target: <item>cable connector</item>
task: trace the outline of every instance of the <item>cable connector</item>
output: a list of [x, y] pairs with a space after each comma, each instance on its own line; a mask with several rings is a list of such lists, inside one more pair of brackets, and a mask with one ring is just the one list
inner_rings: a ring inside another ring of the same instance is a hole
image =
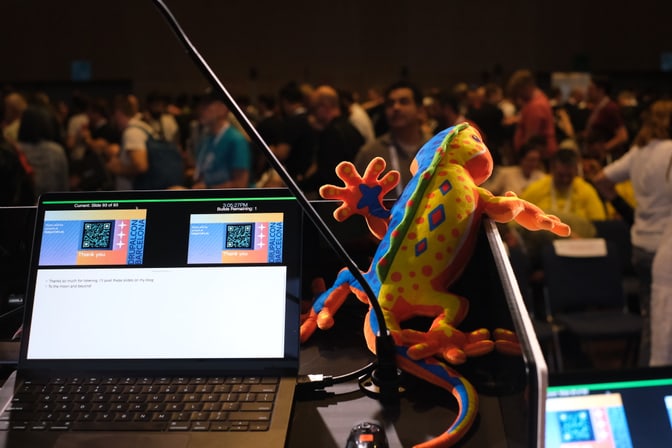
[[331, 376], [320, 374], [310, 374], [299, 376], [297, 380], [297, 389], [302, 392], [319, 390], [334, 385], [334, 378]]

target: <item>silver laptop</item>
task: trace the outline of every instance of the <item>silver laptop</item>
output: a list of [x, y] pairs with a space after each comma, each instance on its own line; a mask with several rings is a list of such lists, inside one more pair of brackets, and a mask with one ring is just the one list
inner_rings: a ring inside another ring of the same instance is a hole
[[301, 245], [301, 212], [298, 203], [286, 189], [194, 191], [185, 190], [46, 194], [38, 205], [18, 369], [0, 391], [3, 400], [0, 418], [0, 447], [140, 447], [283, 446], [287, 436], [298, 370]]

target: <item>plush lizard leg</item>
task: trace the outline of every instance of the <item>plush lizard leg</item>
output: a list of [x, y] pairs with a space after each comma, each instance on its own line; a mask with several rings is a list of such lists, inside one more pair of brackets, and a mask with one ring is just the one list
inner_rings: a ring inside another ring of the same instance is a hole
[[480, 188], [479, 193], [485, 204], [485, 213], [498, 222], [507, 222], [514, 220], [523, 227], [529, 230], [547, 230], [557, 235], [565, 237], [570, 235], [571, 229], [556, 216], [547, 214], [537, 206], [517, 197], [514, 192], [508, 192], [503, 196], [494, 196], [487, 190]]
[[300, 341], [303, 343], [312, 335], [317, 328], [324, 329], [332, 328], [334, 321], [333, 316], [347, 298], [350, 292], [350, 283], [351, 275], [347, 270], [343, 270], [338, 276], [333, 286], [321, 294], [316, 300], [307, 316], [303, 321], [300, 328]]

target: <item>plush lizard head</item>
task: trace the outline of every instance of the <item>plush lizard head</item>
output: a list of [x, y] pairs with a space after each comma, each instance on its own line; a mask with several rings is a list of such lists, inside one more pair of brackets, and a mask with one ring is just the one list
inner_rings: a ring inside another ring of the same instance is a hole
[[439, 133], [420, 149], [411, 166], [411, 171], [414, 175], [418, 172], [422, 172], [434, 163], [437, 164], [437, 156], [441, 159], [437, 165], [456, 164], [463, 166], [469, 173], [476, 184], [479, 185], [489, 178], [492, 173], [494, 165], [492, 157], [477, 130], [466, 123], [464, 123], [447, 129]]

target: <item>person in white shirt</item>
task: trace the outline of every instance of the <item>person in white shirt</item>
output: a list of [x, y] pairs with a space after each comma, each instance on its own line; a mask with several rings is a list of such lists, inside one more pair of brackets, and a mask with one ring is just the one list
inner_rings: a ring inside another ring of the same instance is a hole
[[640, 365], [649, 365], [651, 334], [650, 316], [651, 284], [652, 280], [651, 268], [656, 251], [663, 241], [663, 234], [672, 222], [672, 138], [670, 130], [672, 122], [672, 100], [661, 100], [654, 103], [644, 116], [644, 121], [631, 149], [621, 157], [605, 167], [592, 181], [599, 188], [613, 188], [615, 183], [631, 180], [635, 195], [636, 204], [634, 224], [631, 229], [631, 238], [633, 249], [633, 266], [638, 275], [640, 287], [639, 296], [640, 312], [644, 320], [640, 349]]
[[672, 365], [672, 318], [672, 279], [672, 241], [672, 221], [668, 226], [654, 257], [652, 265], [651, 306], [651, 347], [650, 366], [659, 366]]
[[149, 163], [146, 144], [148, 139], [148, 135], [152, 135], [156, 138], [153, 129], [136, 115], [136, 109], [128, 97], [123, 96], [117, 98], [114, 106], [113, 119], [122, 133], [120, 146], [118, 152], [111, 154], [107, 154], [109, 158], [106, 167], [110, 173], [116, 176], [116, 190], [133, 190], [133, 178], [149, 170]]
[[342, 102], [347, 110], [350, 123], [357, 129], [364, 139], [366, 145], [376, 139], [373, 123], [370, 117], [366, 111], [355, 99], [351, 92], [341, 90], [340, 93]]
[[84, 156], [86, 149], [84, 134], [85, 129], [89, 126], [89, 119], [86, 112], [88, 108], [89, 103], [88, 99], [80, 95], [75, 95], [72, 100], [72, 115], [67, 119], [65, 144], [68, 154], [70, 160], [75, 161], [81, 160]]

